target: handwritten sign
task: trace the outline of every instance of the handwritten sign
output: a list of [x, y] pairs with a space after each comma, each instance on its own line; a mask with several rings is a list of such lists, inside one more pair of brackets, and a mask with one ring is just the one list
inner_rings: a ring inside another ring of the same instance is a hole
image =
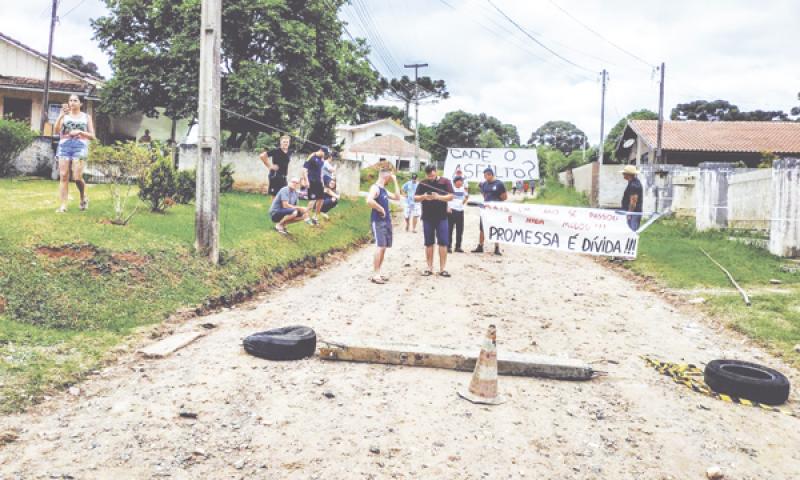
[[539, 179], [539, 164], [536, 149], [490, 148], [483, 149], [479, 148], [450, 148], [447, 155], [443, 175], [448, 178], [452, 178], [457, 170], [461, 170], [466, 181], [480, 182], [484, 180], [483, 171], [488, 167], [492, 168], [497, 178], [502, 181], [533, 180]]
[[636, 258], [638, 249], [638, 234], [627, 225], [626, 215], [607, 210], [569, 207], [496, 202], [484, 204], [481, 210], [481, 216], [487, 241], [592, 255]]

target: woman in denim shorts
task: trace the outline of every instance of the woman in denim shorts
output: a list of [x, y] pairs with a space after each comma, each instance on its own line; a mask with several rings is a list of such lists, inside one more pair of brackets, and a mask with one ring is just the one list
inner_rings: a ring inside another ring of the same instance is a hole
[[68, 103], [63, 105], [62, 111], [55, 124], [54, 131], [59, 133], [59, 141], [56, 156], [58, 160], [60, 179], [59, 191], [61, 203], [57, 213], [66, 212], [68, 196], [68, 187], [70, 172], [80, 194], [80, 209], [85, 211], [88, 207], [88, 198], [86, 194], [86, 186], [82, 176], [85, 165], [85, 161], [88, 156], [89, 141], [95, 138], [91, 117], [86, 113], [81, 111], [81, 101], [78, 95], [74, 94], [69, 97]]

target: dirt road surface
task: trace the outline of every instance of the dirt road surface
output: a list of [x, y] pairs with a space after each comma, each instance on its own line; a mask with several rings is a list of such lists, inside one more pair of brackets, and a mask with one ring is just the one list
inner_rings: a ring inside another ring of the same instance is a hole
[[[387, 253], [388, 285], [368, 284], [372, 249], [368, 247], [309, 278], [295, 281], [251, 304], [197, 320], [219, 324], [209, 334], [164, 360], [144, 360], [131, 355], [83, 384], [79, 396], [63, 394], [24, 414], [2, 418], [3, 427], [19, 429], [19, 440], [0, 448], [0, 478], [150, 479], [371, 479], [702, 479], [710, 466], [719, 466], [728, 479], [795, 479], [800, 477], [800, 419], [714, 400], [680, 387], [646, 366], [639, 355], [651, 354], [668, 361], [697, 363], [727, 357], [763, 362], [784, 370], [797, 385], [798, 374], [741, 338], [690, 312], [676, 307], [588, 257], [507, 247], [504, 256], [454, 254], [448, 267], [454, 278], [422, 277], [422, 236], [396, 230], [396, 246]], [[316, 329], [320, 338], [342, 336], [476, 348], [489, 323], [497, 324], [499, 349], [576, 358], [591, 362], [609, 375], [582, 383], [501, 376], [499, 387], [509, 402], [495, 407], [477, 406], [458, 398], [455, 391], [469, 382], [470, 374], [452, 371], [306, 360], [276, 364], [246, 355], [240, 341], [249, 333], [289, 324], [306, 324]], [[475, 246], [477, 212], [468, 212], [466, 248]], [[197, 413], [196, 419], [178, 417], [181, 410]]]

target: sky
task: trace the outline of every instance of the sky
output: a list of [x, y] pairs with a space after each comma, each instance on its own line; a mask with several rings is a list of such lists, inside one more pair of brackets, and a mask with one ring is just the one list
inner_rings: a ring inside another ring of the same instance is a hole
[[[455, 110], [489, 114], [516, 126], [524, 143], [535, 129], [549, 120], [572, 121], [588, 135], [590, 143], [598, 143], [600, 130], [601, 70], [607, 69], [609, 77], [606, 99], [605, 132], [630, 111], [644, 108], [658, 110], [658, 75], [653, 68], [665, 61], [665, 117], [676, 104], [699, 99], [725, 99], [744, 109], [787, 110], [800, 104], [800, 65], [796, 35], [800, 4], [797, 0], [638, 0], [355, 0], [340, 12], [353, 36], [366, 37], [373, 46], [372, 62], [385, 77], [414, 73], [403, 64], [428, 63], [419, 73], [446, 81], [451, 98], [420, 107], [420, 122], [430, 124], [439, 121], [445, 113]], [[60, 15], [53, 52], [60, 56], [79, 54], [99, 65], [102, 74], [111, 75], [108, 59], [94, 41], [90, 20], [104, 14], [105, 8], [101, 0], [60, 0]], [[0, 0], [0, 31], [42, 52], [47, 50], [50, 0]], [[493, 7], [492, 3], [514, 21], [525, 34]]]

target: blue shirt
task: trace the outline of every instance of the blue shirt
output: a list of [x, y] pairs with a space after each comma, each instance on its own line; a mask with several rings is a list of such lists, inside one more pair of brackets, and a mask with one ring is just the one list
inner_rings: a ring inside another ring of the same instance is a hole
[[307, 169], [307, 173], [309, 182], [322, 182], [322, 176], [321, 178], [322, 169], [324, 165], [324, 159], [323, 159], [315, 155], [310, 158], [304, 163], [303, 167]]
[[274, 212], [279, 210], [283, 208], [283, 201], [286, 201], [290, 205], [296, 206], [298, 202], [298, 195], [297, 191], [292, 190], [287, 186], [285, 186], [277, 193], [270, 208], [270, 212]]
[[411, 205], [418, 202], [415, 202], [414, 197], [416, 190], [419, 184], [415, 182], [409, 181], [402, 186], [402, 190], [406, 193], [406, 204]]
[[379, 193], [375, 200], [383, 209], [385, 214], [382, 218], [379, 213], [376, 209], [372, 209], [371, 214], [371, 222], [377, 222], [390, 221], [390, 217], [389, 198], [388, 193], [386, 189], [377, 185], [379, 189]]
[[496, 179], [491, 182], [482, 182], [480, 185], [480, 190], [483, 196], [485, 202], [495, 202], [502, 201], [501, 194], [505, 193], [506, 189], [504, 183], [501, 181]]

